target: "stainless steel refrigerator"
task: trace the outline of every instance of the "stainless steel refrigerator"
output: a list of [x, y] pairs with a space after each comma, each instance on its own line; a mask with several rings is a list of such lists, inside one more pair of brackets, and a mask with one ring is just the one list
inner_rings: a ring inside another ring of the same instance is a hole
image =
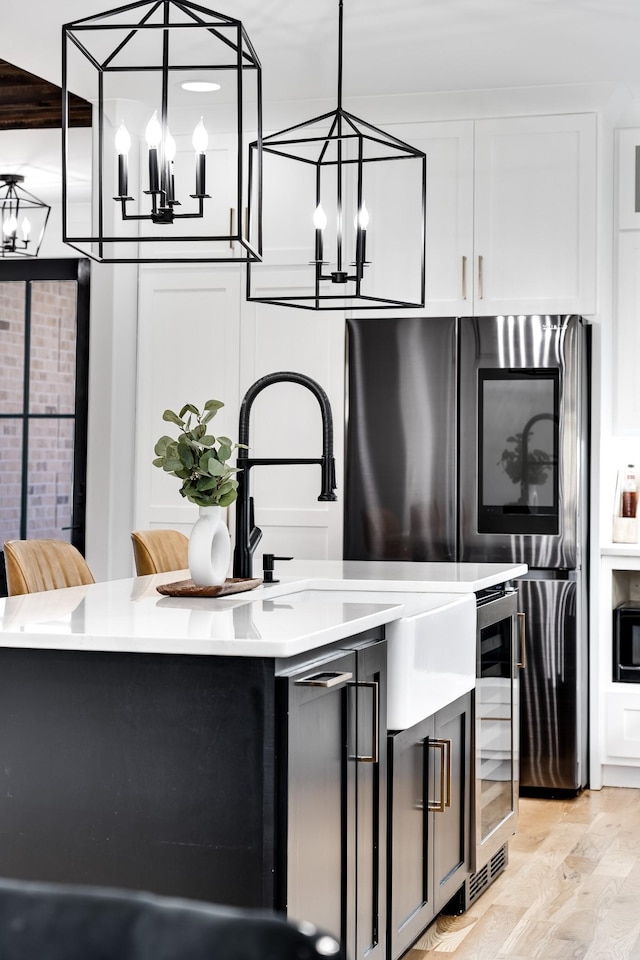
[[576, 792], [587, 784], [588, 661], [587, 576], [589, 405], [589, 328], [580, 317], [542, 315], [459, 318], [348, 319], [347, 324], [348, 357], [345, 522], [345, 559], [380, 559], [527, 562], [530, 572], [519, 584], [519, 609], [526, 614], [526, 667], [521, 673], [521, 791], [556, 796]]

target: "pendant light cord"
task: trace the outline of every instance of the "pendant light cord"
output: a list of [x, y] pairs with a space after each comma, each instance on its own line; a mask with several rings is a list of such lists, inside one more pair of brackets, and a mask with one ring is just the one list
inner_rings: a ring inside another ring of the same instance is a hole
[[343, 64], [343, 0], [339, 0], [338, 38], [338, 90], [337, 101], [338, 109], [342, 111], [342, 86]]

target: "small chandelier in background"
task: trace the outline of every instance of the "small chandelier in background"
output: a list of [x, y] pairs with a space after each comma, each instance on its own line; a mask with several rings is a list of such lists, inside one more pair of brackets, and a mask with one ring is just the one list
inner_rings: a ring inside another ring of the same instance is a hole
[[[250, 166], [260, 147], [264, 160], [264, 193], [249, 193], [249, 218], [255, 209], [261, 213], [263, 264], [247, 268], [247, 300], [313, 310], [403, 308], [425, 306], [425, 248], [426, 160], [425, 153], [343, 109], [343, 0], [338, 1], [338, 109], [265, 137], [250, 145]], [[286, 183], [287, 203], [271, 198], [270, 185], [283, 190]], [[275, 263], [269, 262], [268, 248], [277, 250]]]
[[0, 174], [0, 256], [9, 258], [36, 257], [40, 248], [51, 208], [22, 187], [24, 176], [15, 174]]
[[[185, 0], [143, 0], [64, 25], [63, 33], [63, 241], [96, 260], [116, 262], [243, 262], [260, 259], [260, 249], [248, 232], [248, 171], [245, 154], [250, 137], [262, 138], [261, 65], [241, 22]], [[80, 88], [94, 104], [94, 143], [74, 131], [69, 121], [70, 90]], [[72, 170], [92, 170], [92, 203], [84, 215], [66, 188], [73, 181]], [[252, 166], [253, 190], [261, 194], [261, 156]], [[211, 136], [218, 138], [210, 150]]]

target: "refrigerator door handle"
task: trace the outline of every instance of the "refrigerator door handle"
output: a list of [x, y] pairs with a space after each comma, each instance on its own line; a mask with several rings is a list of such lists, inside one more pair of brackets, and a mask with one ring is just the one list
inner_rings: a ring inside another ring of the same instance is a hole
[[518, 612], [517, 615], [520, 625], [520, 659], [517, 663], [517, 667], [521, 669], [526, 669], [526, 614], [522, 612]]

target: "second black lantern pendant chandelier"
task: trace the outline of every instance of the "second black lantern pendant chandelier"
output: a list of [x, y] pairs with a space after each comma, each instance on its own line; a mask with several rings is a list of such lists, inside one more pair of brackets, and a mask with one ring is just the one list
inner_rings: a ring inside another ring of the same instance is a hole
[[[263, 196], [249, 191], [249, 217], [262, 225], [263, 265], [247, 265], [247, 300], [315, 310], [397, 308], [415, 308], [425, 305], [425, 220], [426, 154], [343, 109], [343, 0], [338, 1], [338, 98], [336, 110], [262, 138], [264, 165]], [[251, 143], [249, 169], [257, 162], [260, 143]], [[270, 201], [270, 194], [277, 191], [279, 201]]]

